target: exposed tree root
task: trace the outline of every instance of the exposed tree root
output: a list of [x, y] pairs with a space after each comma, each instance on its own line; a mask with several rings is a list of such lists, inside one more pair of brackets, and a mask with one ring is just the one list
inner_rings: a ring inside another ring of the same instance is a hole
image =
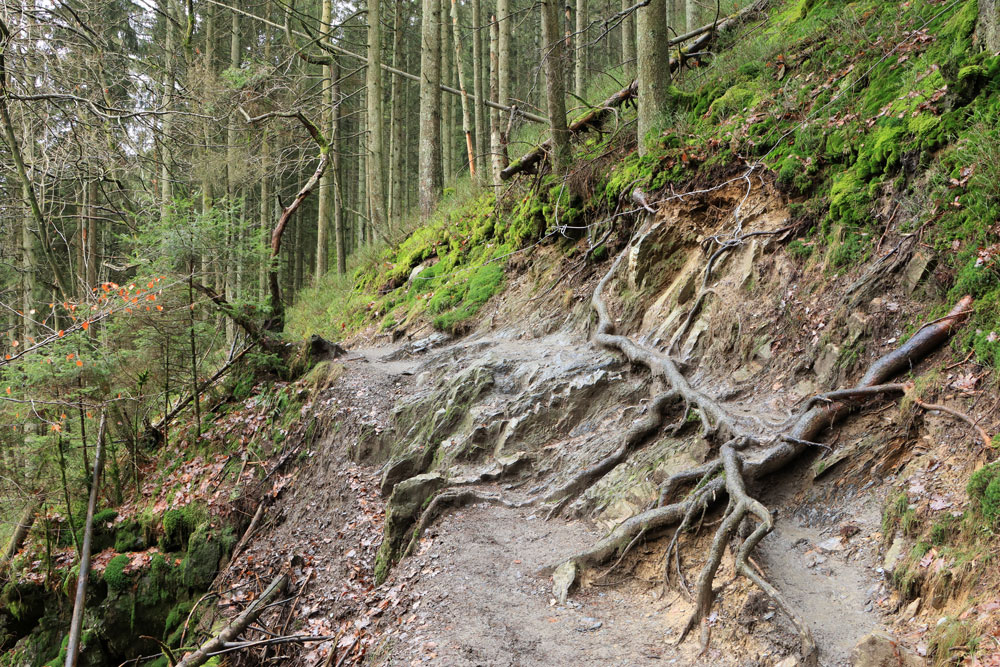
[[[685, 587], [679, 559], [679, 536], [724, 493], [729, 501], [717, 530], [695, 588], [695, 607], [681, 639], [708, 617], [717, 592], [712, 586], [727, 546], [735, 539], [743, 521], [756, 521], [756, 527], [735, 549], [735, 570], [755, 583], [791, 620], [799, 633], [804, 664], [816, 664], [818, 649], [806, 624], [783, 596], [750, 562], [750, 555], [762, 539], [774, 528], [770, 510], [747, 493], [745, 485], [785, 467], [810, 447], [819, 445], [818, 436], [856, 408], [856, 401], [905, 391], [905, 385], [886, 382], [902, 371], [907, 370], [946, 341], [968, 313], [972, 297], [963, 297], [947, 316], [923, 326], [906, 344], [874, 361], [857, 386], [812, 397], [779, 433], [760, 433], [731, 415], [719, 402], [690, 385], [671, 356], [641, 345], [626, 336], [616, 335], [602, 294], [629, 248], [621, 252], [594, 291], [591, 303], [599, 321], [593, 339], [599, 345], [623, 353], [631, 362], [648, 367], [653, 374], [664, 379], [673, 390], [660, 395], [641, 423], [635, 426], [615, 453], [576, 476], [549, 497], [580, 493], [589, 481], [600, 477], [626, 457], [631, 443], [649, 430], [668, 400], [681, 399], [701, 412], [704, 437], [722, 441], [718, 458], [673, 476], [662, 485], [658, 506], [629, 518], [591, 548], [563, 560], [584, 568], [604, 563], [628, 550], [642, 535], [654, 534], [670, 525], [679, 525], [667, 550], [664, 568], [668, 572], [672, 554], [681, 585]], [[681, 487], [698, 482], [693, 491], [683, 500], [666, 504]], [[544, 570], [551, 573], [560, 562]]]
[[[652, 433], [659, 429], [662, 422], [662, 417], [667, 408], [676, 403], [679, 397], [678, 392], [670, 390], [659, 394], [651, 402], [644, 416], [627, 432], [618, 448], [599, 462], [582, 470], [563, 485], [547, 494], [543, 501], [548, 502], [558, 501], [545, 518], [550, 519], [557, 515], [580, 493], [601, 478], [630, 455], [638, 445], [645, 441]], [[675, 426], [675, 430], [683, 425], [683, 420]]]
[[436, 496], [422, 513], [414, 527], [408, 544], [402, 555], [404, 557], [412, 553], [423, 533], [444, 510], [450, 507], [455, 508], [475, 503], [486, 503], [494, 505], [499, 505], [509, 508], [516, 508], [522, 506], [518, 503], [510, 502], [497, 495], [483, 494], [471, 489], [453, 489], [445, 490]]

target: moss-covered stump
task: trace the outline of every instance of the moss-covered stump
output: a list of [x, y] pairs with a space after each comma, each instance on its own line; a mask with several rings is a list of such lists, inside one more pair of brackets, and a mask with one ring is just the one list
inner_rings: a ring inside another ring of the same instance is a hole
[[409, 533], [422, 511], [445, 482], [444, 475], [435, 472], [415, 476], [396, 484], [387, 504], [383, 541], [376, 556], [375, 571], [376, 583], [384, 582], [390, 569], [400, 558], [409, 538]]

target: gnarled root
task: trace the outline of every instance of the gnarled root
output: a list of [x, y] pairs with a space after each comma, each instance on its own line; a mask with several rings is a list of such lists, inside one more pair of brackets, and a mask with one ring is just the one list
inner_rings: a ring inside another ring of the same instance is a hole
[[[751, 552], [774, 527], [769, 510], [746, 492], [746, 483], [780, 470], [817, 442], [819, 435], [855, 409], [857, 401], [904, 391], [904, 385], [887, 382], [912, 366], [944, 343], [970, 312], [971, 297], [963, 297], [948, 315], [924, 326], [902, 346], [875, 361], [854, 388], [826, 393], [809, 400], [789, 422], [790, 426], [765, 438], [734, 418], [718, 401], [691, 386], [672, 357], [637, 343], [625, 336], [616, 335], [602, 293], [628, 250], [621, 252], [594, 291], [591, 303], [598, 320], [593, 340], [601, 346], [619, 351], [633, 363], [644, 365], [667, 382], [673, 391], [663, 395], [681, 399], [701, 412], [704, 437], [725, 440], [717, 459], [672, 476], [662, 485], [658, 505], [630, 518], [590, 548], [543, 569], [548, 574], [564, 562], [573, 562], [580, 568], [602, 564], [625, 552], [641, 535], [653, 535], [671, 525], [679, 525], [665, 555], [665, 576], [669, 569], [671, 554], [675, 554], [676, 569], [683, 586], [679, 557], [679, 536], [724, 493], [729, 503], [717, 530], [695, 589], [695, 609], [683, 633], [682, 639], [708, 616], [716, 593], [712, 586], [726, 548], [745, 519], [757, 520], [756, 529], [740, 544], [735, 561], [736, 572], [750, 579], [790, 618], [800, 634], [804, 664], [816, 664], [817, 647], [808, 628], [781, 593], [750, 565]], [[572, 480], [559, 491], [579, 493], [586, 482], [604, 474], [628, 455], [625, 443], [613, 455]], [[698, 483], [686, 499], [666, 504], [681, 487]], [[654, 419], [656, 411], [650, 409], [647, 419]]]
[[644, 416], [627, 432], [618, 448], [599, 462], [585, 468], [560, 487], [550, 492], [543, 500], [547, 502], [559, 501], [546, 515], [547, 520], [556, 516], [581, 492], [590, 486], [627, 458], [637, 446], [643, 442], [662, 425], [664, 411], [678, 401], [678, 393], [671, 390], [659, 394], [651, 402]]
[[507, 501], [498, 495], [488, 494], [483, 494], [471, 489], [460, 489], [452, 488], [441, 492], [435, 497], [421, 514], [414, 528], [407, 546], [402, 555], [407, 556], [413, 552], [423, 533], [444, 510], [450, 507], [455, 508], [475, 503], [484, 503], [512, 508], [520, 507], [518, 503]]
[[759, 523], [752, 533], [743, 541], [736, 555], [735, 569], [759, 586], [792, 621], [799, 633], [802, 646], [803, 662], [808, 665], [815, 664], [818, 651], [809, 628], [778, 591], [760, 574], [749, 565], [749, 556], [763, 538], [773, 530], [773, 521], [769, 510], [761, 503], [747, 494], [743, 477], [742, 461], [737, 451], [749, 444], [749, 439], [741, 438], [725, 443], [719, 450], [725, 473], [725, 484], [729, 499], [729, 505], [722, 521], [715, 534], [709, 553], [709, 557], [702, 569], [698, 579], [695, 597], [696, 607], [678, 641], [683, 641], [687, 634], [707, 618], [715, 597], [713, 582], [726, 547], [746, 517], [755, 517]]

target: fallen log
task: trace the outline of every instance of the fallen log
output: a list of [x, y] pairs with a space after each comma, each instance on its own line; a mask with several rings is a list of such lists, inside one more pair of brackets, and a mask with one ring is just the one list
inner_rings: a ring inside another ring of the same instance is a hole
[[178, 663], [176, 667], [197, 667], [208, 661], [214, 654], [231, 647], [231, 643], [257, 619], [274, 599], [287, 587], [289, 580], [287, 575], [281, 574], [275, 578], [258, 598], [217, 635], [203, 644], [198, 650], [188, 654]]

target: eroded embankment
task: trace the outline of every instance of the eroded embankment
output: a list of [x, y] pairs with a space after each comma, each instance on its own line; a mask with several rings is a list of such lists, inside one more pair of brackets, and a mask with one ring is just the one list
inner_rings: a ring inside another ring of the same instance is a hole
[[[773, 664], [782, 659], [804, 659], [801, 636], [815, 639], [821, 664], [842, 664], [865, 634], [892, 625], [903, 598], [881, 553], [896, 527], [880, 516], [886, 489], [913, 472], [924, 412], [899, 411], [892, 402], [809, 437], [818, 441], [773, 474], [747, 474], [747, 494], [774, 511], [774, 530], [748, 555], [753, 577], [773, 585], [779, 595], [761, 593], [735, 560], [745, 527], [709, 548], [723, 521], [727, 488], [710, 463], [720, 454], [751, 472], [774, 444], [766, 435], [786, 432], [817, 392], [853, 385], [862, 370], [898, 347], [899, 330], [927, 287], [908, 246], [852, 276], [809, 275], [780, 249], [789, 216], [780, 196], [756, 177], [663, 207], [608, 243], [620, 255], [548, 290], [564, 269], [541, 251], [502, 297], [490, 303], [477, 333], [457, 342], [435, 334], [412, 343], [354, 353], [312, 404], [339, 424], [316, 447], [266, 530], [247, 553], [261, 564], [298, 556], [301, 600], [287, 616], [314, 633], [338, 637], [337, 661], [369, 656], [389, 665], [428, 659], [448, 664], [640, 664], [662, 658], [685, 664]], [[603, 277], [608, 323], [635, 345], [672, 361], [684, 384], [654, 365], [632, 362], [595, 344], [590, 297]], [[674, 525], [635, 521], [686, 496], [663, 497], [663, 484], [689, 475], [691, 496], [706, 501], [672, 542]], [[700, 617], [692, 592], [709, 554], [717, 594]], [[942, 417], [926, 417], [941, 448], [961, 446], [967, 433]], [[327, 657], [334, 641], [314, 643], [298, 657], [307, 663]], [[910, 649], [927, 652], [927, 641], [908, 627]], [[951, 459], [956, 472], [972, 470], [975, 455]], [[675, 645], [693, 617], [697, 638]], [[933, 358], [914, 369], [915, 375], [945, 364]], [[628, 525], [637, 526], [624, 541], [607, 542]], [[732, 435], [754, 439], [735, 450]], [[875, 639], [866, 651], [873, 654], [888, 645]], [[802, 622], [798, 631], [789, 621], [789, 610]], [[947, 593], [934, 609], [951, 608]], [[909, 549], [903, 530], [897, 550]], [[235, 568], [262, 567], [244, 559]], [[594, 545], [611, 545], [592, 558]]]

